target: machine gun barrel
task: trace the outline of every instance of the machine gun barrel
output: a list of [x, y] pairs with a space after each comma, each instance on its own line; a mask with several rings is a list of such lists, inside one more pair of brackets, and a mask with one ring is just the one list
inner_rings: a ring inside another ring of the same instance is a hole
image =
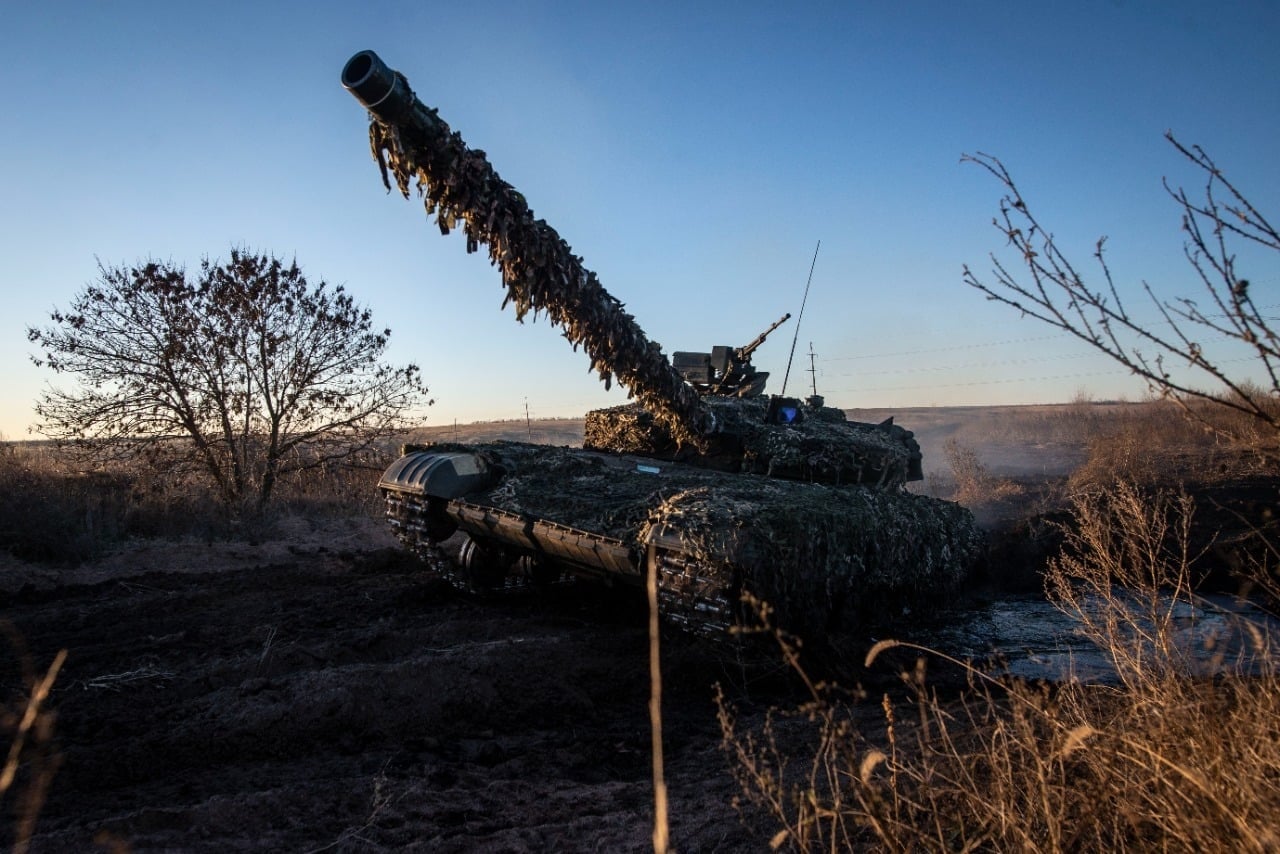
[[404, 76], [388, 67], [372, 50], [356, 53], [343, 68], [341, 82], [370, 112], [370, 145], [385, 186], [390, 190], [389, 170], [400, 192], [408, 199], [411, 182], [415, 182], [429, 216], [434, 215], [443, 235], [460, 225], [466, 235], [468, 253], [487, 244], [491, 262], [500, 269], [507, 294], [503, 304], [514, 302], [517, 319], [544, 311], [576, 349], [581, 344], [607, 389], [615, 377], [675, 438], [696, 444], [715, 430], [714, 418], [691, 388], [616, 298], [612, 297], [552, 227], [534, 216], [523, 196], [497, 174], [482, 151], [470, 149], [437, 113], [417, 99]]
[[767, 337], [790, 318], [791, 314], [788, 312], [782, 317], [748, 344], [738, 348], [735, 352], [735, 358], [740, 361], [748, 360], [757, 348], [763, 344]]

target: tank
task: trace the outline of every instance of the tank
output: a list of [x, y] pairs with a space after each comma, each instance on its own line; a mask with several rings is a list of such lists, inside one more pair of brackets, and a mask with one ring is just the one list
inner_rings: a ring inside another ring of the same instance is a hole
[[776, 623], [803, 637], [843, 634], [894, 621], [913, 608], [946, 595], [962, 581], [982, 546], [972, 515], [953, 503], [910, 493], [903, 485], [922, 478], [920, 449], [911, 433], [890, 421], [875, 425], [850, 421], [815, 394], [806, 400], [764, 394], [767, 375], [754, 369], [750, 357], [789, 316], [777, 320], [747, 345], [665, 355], [548, 223], [536, 217], [523, 197], [411, 90], [408, 81], [370, 50], [355, 54], [342, 70], [342, 84], [368, 109], [371, 150], [388, 191], [393, 183], [406, 199], [415, 189], [443, 235], [461, 228], [469, 253], [486, 247], [518, 320], [543, 314], [577, 350], [580, 346], [603, 383], [625, 386], [633, 403], [587, 414], [582, 449], [514, 442], [407, 446], [378, 482], [393, 531], [434, 573], [469, 591], [492, 591], [551, 584], [573, 576], [641, 586], [649, 572], [657, 573], [662, 618], [695, 634], [717, 636], [751, 616], [743, 612], [750, 597], [770, 603]]

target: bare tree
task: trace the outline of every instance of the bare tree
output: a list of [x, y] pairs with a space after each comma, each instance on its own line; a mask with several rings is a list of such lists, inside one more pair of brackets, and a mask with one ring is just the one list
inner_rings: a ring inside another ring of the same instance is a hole
[[424, 402], [425, 389], [416, 366], [393, 367], [381, 362], [391, 330], [374, 330], [371, 314], [341, 288], [310, 284], [295, 261], [287, 265], [274, 257], [233, 249], [228, 263], [204, 260], [193, 278], [179, 265], [150, 261], [129, 268], [99, 266], [99, 279], [76, 296], [69, 311], [52, 311], [52, 326], [28, 329], [28, 338], [44, 351], [32, 361], [79, 380], [75, 390], [46, 389], [38, 401], [39, 431], [91, 459], [150, 452], [173, 456], [210, 476], [223, 500], [236, 508], [252, 498], [261, 511], [282, 476], [359, 455], [391, 432], [407, 427], [409, 413]]
[[[1261, 428], [1273, 439], [1280, 438], [1280, 336], [1273, 320], [1263, 315], [1251, 292], [1249, 281], [1237, 274], [1233, 245], [1239, 241], [1280, 252], [1280, 234], [1231, 182], [1199, 146], [1186, 147], [1168, 132], [1168, 141], [1204, 174], [1203, 199], [1194, 199], [1165, 181], [1164, 187], [1181, 210], [1186, 240], [1183, 251], [1207, 293], [1206, 309], [1189, 296], [1162, 301], [1145, 281], [1142, 287], [1161, 318], [1155, 323], [1135, 319], [1125, 304], [1104, 255], [1105, 236], [1097, 241], [1094, 253], [1101, 271], [1101, 285], [1089, 286], [1031, 210], [1002, 161], [988, 154], [965, 155], [962, 160], [980, 165], [997, 178], [1006, 190], [994, 226], [1005, 236], [1022, 264], [1020, 273], [992, 255], [991, 281], [982, 280], [966, 264], [963, 280], [989, 297], [1076, 337], [1109, 356], [1145, 380], [1155, 393], [1178, 404], [1184, 412], [1214, 431], [1234, 440], [1244, 439], [1242, 428], [1207, 416], [1206, 412], [1228, 410], [1244, 416], [1243, 423]], [[1241, 371], [1229, 371], [1206, 354], [1206, 342], [1225, 339], [1245, 345], [1264, 381], [1241, 378]], [[1182, 363], [1192, 369], [1187, 380], [1172, 370]], [[1196, 383], [1207, 379], [1218, 388], [1200, 388]]]

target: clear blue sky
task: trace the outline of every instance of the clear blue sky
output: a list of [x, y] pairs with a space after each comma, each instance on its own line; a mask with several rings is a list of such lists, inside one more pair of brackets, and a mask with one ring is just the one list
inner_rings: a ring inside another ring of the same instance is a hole
[[[788, 392], [806, 391], [809, 343], [814, 347], [819, 392], [844, 407], [1041, 402], [1142, 395], [1142, 386], [1087, 350], [962, 285], [962, 264], [983, 269], [1002, 241], [990, 224], [1001, 192], [990, 176], [959, 158], [977, 150], [1001, 156], [1060, 243], [1086, 267], [1095, 238], [1107, 234], [1116, 276], [1126, 288], [1147, 280], [1164, 295], [1195, 293], [1191, 272], [1182, 259], [1178, 216], [1160, 181], [1201, 183], [1161, 136], [1166, 129], [1206, 148], [1273, 218], [1280, 217], [1280, 2], [1055, 2], [635, 3], [235, 3], [48, 2], [6, 4], [0, 38], [6, 73], [0, 153], [0, 269], [5, 305], [0, 324], [0, 433], [23, 438], [39, 388], [52, 377], [30, 365], [26, 332], [95, 278], [96, 260], [115, 265], [151, 256], [195, 265], [238, 244], [298, 259], [310, 276], [343, 284], [393, 331], [391, 361], [419, 363], [437, 403], [425, 414], [429, 423], [524, 417], [570, 416], [626, 398], [603, 387], [546, 321], [517, 325], [483, 253], [467, 257], [460, 235], [442, 238], [416, 205], [385, 194], [367, 148], [365, 113], [337, 82], [345, 60], [358, 49], [374, 48], [550, 221], [666, 351], [745, 343], [785, 311], [797, 312], [816, 241], [822, 241]], [[757, 355], [779, 390], [794, 329], [789, 323]], [[1280, 270], [1245, 270], [1270, 303], [1280, 303]]]

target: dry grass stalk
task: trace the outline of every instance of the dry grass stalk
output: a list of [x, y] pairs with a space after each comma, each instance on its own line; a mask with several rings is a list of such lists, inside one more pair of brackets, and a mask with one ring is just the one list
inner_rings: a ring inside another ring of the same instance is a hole
[[13, 793], [15, 800], [12, 809], [14, 817], [12, 848], [13, 854], [23, 854], [28, 850], [38, 816], [59, 763], [51, 750], [55, 714], [48, 707], [49, 694], [67, 655], [66, 649], [59, 651], [46, 671], [40, 676], [25, 666], [26, 693], [13, 707], [0, 707], [0, 726], [8, 735], [10, 742], [4, 764], [0, 768], [0, 805]]
[[664, 772], [663, 733], [661, 709], [662, 695], [662, 684], [660, 660], [660, 621], [658, 593], [658, 572], [656, 562], [650, 560], [647, 573], [649, 662], [651, 691], [649, 705], [651, 732], [651, 753], [654, 794], [654, 812], [653, 847], [656, 854], [666, 854], [669, 847], [668, 800]]
[[962, 662], [969, 688], [954, 698], [940, 697], [925, 684], [925, 661], [940, 655], [903, 642], [881, 642], [868, 655], [869, 665], [894, 647], [920, 651], [916, 666], [901, 673], [915, 715], [903, 717], [901, 704], [884, 694], [878, 724], [859, 696], [807, 681], [809, 700], [791, 711], [771, 710], [756, 729], [743, 729], [731, 704], [719, 697], [723, 743], [747, 802], [767, 813], [779, 828], [771, 844], [793, 850], [1020, 850], [1024, 851], [1209, 850], [1275, 851], [1280, 845], [1275, 820], [1280, 808], [1280, 668], [1266, 629], [1241, 623], [1234, 653], [1220, 637], [1217, 656], [1194, 655], [1185, 634], [1187, 614], [1203, 613], [1187, 582], [1191, 501], [1178, 493], [1153, 493], [1132, 485], [1078, 497], [1068, 547], [1049, 572], [1050, 595], [1114, 661], [1116, 684], [1036, 684], [991, 678], [977, 666]]

